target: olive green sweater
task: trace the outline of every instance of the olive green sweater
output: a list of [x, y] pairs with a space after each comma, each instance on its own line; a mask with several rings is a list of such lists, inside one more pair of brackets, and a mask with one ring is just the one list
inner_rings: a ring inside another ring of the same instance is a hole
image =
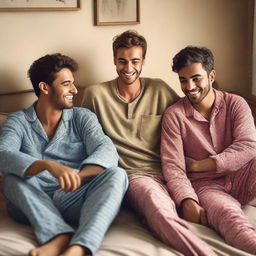
[[88, 108], [96, 113], [105, 132], [113, 141], [118, 151], [120, 158], [119, 160], [120, 166], [127, 170], [128, 175], [131, 177], [139, 175], [154, 174], [160, 174], [161, 170], [161, 166], [159, 153], [162, 115], [166, 108], [178, 100], [178, 96], [166, 83], [159, 79], [141, 78], [142, 89], [140, 95], [132, 102], [128, 103], [118, 94], [117, 85], [117, 79], [91, 86], [85, 89], [82, 106]]

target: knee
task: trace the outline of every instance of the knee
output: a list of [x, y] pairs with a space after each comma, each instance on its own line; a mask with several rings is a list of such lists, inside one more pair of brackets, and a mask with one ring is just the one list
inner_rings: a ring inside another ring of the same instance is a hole
[[34, 184], [35, 180], [33, 177], [28, 179], [24, 179], [18, 176], [11, 174], [5, 174], [4, 177], [3, 181], [4, 187], [4, 194], [7, 195], [13, 195], [21, 193], [31, 184], [32, 185]]
[[16, 196], [17, 193], [19, 193], [19, 185], [22, 181], [18, 176], [10, 174], [6, 174], [4, 175], [3, 184], [4, 184], [3, 188], [5, 196], [9, 199], [10, 198], [12, 198], [12, 196]]
[[107, 176], [109, 180], [109, 182], [116, 184], [120, 184], [119, 185], [123, 184], [123, 186], [125, 189], [125, 191], [128, 187], [128, 178], [125, 170], [119, 167], [111, 167], [109, 168], [108, 168], [104, 171]]

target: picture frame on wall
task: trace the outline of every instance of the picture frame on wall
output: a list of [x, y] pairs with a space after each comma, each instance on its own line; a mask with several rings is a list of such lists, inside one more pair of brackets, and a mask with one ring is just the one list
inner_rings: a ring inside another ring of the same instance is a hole
[[0, 11], [71, 11], [80, 10], [81, 8], [81, 0], [0, 0]]
[[140, 22], [140, 4], [139, 0], [94, 0], [94, 4], [95, 4], [94, 8], [95, 20], [95, 25], [99, 26], [116, 25], [120, 25], [139, 24]]

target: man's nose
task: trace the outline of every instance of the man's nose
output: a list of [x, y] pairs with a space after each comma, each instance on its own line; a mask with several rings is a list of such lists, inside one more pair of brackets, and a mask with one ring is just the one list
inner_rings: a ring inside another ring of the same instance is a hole
[[194, 82], [192, 80], [188, 80], [186, 85], [186, 89], [189, 91], [194, 89], [196, 87]]
[[126, 72], [128, 73], [133, 71], [133, 67], [131, 62], [127, 62], [125, 69]]
[[77, 94], [78, 92], [78, 91], [74, 83], [73, 82], [71, 89], [71, 90], [73, 94]]

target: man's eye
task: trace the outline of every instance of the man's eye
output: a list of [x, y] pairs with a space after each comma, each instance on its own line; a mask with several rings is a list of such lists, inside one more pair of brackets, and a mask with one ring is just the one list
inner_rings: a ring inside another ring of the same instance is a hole
[[201, 77], [197, 77], [193, 79], [194, 82], [198, 82], [201, 81], [202, 78]]

